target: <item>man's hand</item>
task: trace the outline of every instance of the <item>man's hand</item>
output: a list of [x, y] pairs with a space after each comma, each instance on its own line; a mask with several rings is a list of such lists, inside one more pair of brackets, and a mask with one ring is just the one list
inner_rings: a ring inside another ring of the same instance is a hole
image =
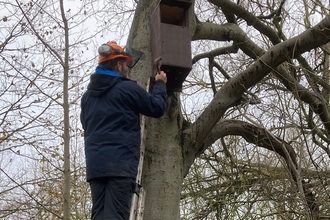
[[167, 77], [165, 72], [164, 71], [160, 71], [160, 73], [155, 75], [155, 81], [160, 80], [162, 80], [165, 84], [167, 81]]

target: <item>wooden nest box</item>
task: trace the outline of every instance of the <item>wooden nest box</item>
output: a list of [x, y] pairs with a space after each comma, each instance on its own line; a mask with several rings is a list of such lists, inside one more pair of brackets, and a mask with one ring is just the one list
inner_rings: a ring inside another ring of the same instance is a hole
[[159, 57], [162, 57], [162, 69], [167, 75], [167, 89], [173, 91], [178, 92], [182, 92], [182, 84], [192, 68], [191, 47], [191, 37], [189, 24], [188, 11], [192, 4], [191, 0], [161, 0], [157, 7], [151, 10], [151, 38], [152, 60], [154, 60]]

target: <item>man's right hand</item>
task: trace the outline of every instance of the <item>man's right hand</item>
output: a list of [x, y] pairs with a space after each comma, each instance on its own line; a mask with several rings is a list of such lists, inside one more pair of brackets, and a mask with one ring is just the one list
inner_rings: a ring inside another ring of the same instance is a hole
[[164, 71], [160, 71], [160, 73], [155, 75], [155, 81], [160, 80], [162, 80], [165, 84], [167, 81], [167, 77], [165, 72]]

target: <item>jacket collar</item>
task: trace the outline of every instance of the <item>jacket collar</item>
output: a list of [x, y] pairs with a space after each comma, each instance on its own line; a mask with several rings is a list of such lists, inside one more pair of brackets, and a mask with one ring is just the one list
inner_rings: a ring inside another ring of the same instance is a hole
[[94, 74], [100, 74], [107, 75], [115, 77], [123, 77], [122, 75], [113, 71], [107, 69], [102, 66], [97, 66]]

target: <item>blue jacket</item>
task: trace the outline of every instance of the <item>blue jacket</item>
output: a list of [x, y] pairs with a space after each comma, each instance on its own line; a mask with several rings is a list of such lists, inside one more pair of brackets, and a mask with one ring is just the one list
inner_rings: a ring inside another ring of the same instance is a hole
[[99, 66], [91, 77], [88, 87], [81, 100], [81, 113], [80, 118], [84, 132], [87, 182], [95, 178], [106, 177], [129, 177], [136, 178], [140, 154], [140, 114], [152, 117], [160, 117], [164, 114], [166, 106], [166, 84], [162, 81], [156, 81], [152, 93], [148, 93], [135, 82], [123, 77], [116, 73], [105, 69]]

